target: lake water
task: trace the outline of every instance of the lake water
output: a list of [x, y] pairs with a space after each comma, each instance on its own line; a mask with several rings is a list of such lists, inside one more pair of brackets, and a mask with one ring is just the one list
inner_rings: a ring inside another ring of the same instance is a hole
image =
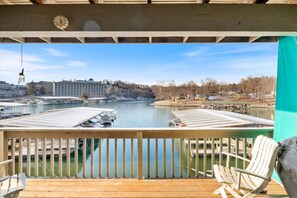
[[[63, 108], [80, 107], [82, 106], [87, 107], [91, 107], [106, 108], [115, 109], [117, 118], [112, 127], [118, 128], [122, 127], [133, 128], [144, 127], [142, 128], [155, 127], [168, 127], [168, 123], [173, 117], [172, 111], [177, 110], [184, 109], [186, 108], [165, 107], [155, 106], [151, 105], [152, 99], [147, 101], [118, 102], [110, 102], [92, 103], [84, 104], [86, 103], [76, 104], [50, 105], [41, 105], [37, 106], [35, 105], [16, 107], [12, 110], [15, 112], [24, 112], [34, 114], [45, 111], [53, 109]], [[258, 117], [274, 120], [274, 109], [268, 109], [260, 108], [258, 109], [251, 109], [247, 114]], [[191, 109], [190, 107], [185, 109]]]
[[[117, 110], [117, 118], [112, 127], [115, 128], [135, 128], [139, 127], [143, 128], [156, 127], [168, 127], [168, 123], [173, 117], [172, 110], [178, 110], [178, 108], [166, 107], [158, 107], [150, 105], [153, 101], [134, 101], [132, 102], [106, 102], [100, 103], [78, 104], [56, 105], [32, 106], [17, 107], [12, 111], [19, 112], [28, 112], [33, 114], [48, 110], [60, 108], [80, 107], [81, 106], [89, 107], [110, 108]], [[150, 173], [151, 177], [155, 177], [157, 168], [159, 177], [164, 177], [164, 153], [163, 146], [165, 141], [166, 145], [166, 172], [167, 176], [171, 176], [171, 163], [172, 155], [174, 155], [175, 167], [174, 166], [175, 175], [179, 173], [179, 159], [182, 155], [182, 174], [184, 178], [187, 174], [187, 153], [184, 147], [181, 154], [179, 152], [179, 139], [174, 139], [175, 149], [173, 154], [171, 148], [172, 139], [158, 139], [158, 155], [156, 156], [155, 147], [157, 142], [153, 138], [150, 142]], [[115, 139], [109, 139], [109, 156], [110, 162], [109, 171], [110, 178], [115, 176]], [[253, 109], [247, 114], [273, 120], [274, 118], [274, 109]], [[119, 177], [123, 176], [123, 143], [124, 139], [117, 139], [118, 149], [117, 153], [118, 155], [118, 173], [117, 171]], [[127, 177], [131, 177], [131, 140], [127, 139], [125, 143], [126, 147], [126, 167], [125, 172]], [[106, 163], [107, 159], [106, 152], [107, 142], [106, 138], [101, 140], [102, 156], [102, 177], [107, 177], [107, 172]], [[144, 138], [143, 143], [143, 173], [144, 177], [148, 177], [148, 168], [147, 164], [148, 160], [148, 140]], [[98, 166], [99, 162], [99, 151], [98, 147], [100, 144], [96, 139], [94, 157], [95, 177], [99, 176]], [[91, 159], [89, 151], [87, 151], [86, 173], [87, 177], [91, 177], [90, 166]], [[133, 144], [134, 146], [134, 176], [136, 175], [137, 159], [137, 141], [135, 140]], [[82, 169], [82, 151], [79, 151], [79, 176], [83, 176]], [[71, 160], [71, 175], [74, 175], [74, 158], [72, 155]], [[65, 175], [66, 167], [66, 160], [63, 158], [63, 175]], [[196, 167], [193, 159], [191, 162], [192, 167]], [[158, 158], [158, 166], [156, 169], [156, 157]], [[87, 150], [90, 149], [90, 141], [87, 145]], [[200, 167], [202, 172], [202, 160], [200, 160]], [[58, 161], [55, 161], [55, 167], [58, 167]], [[31, 167], [33, 168], [34, 159], [32, 159]], [[48, 158], [47, 167], [50, 164]], [[22, 163], [26, 166], [26, 160]], [[191, 175], [195, 174], [192, 170]]]

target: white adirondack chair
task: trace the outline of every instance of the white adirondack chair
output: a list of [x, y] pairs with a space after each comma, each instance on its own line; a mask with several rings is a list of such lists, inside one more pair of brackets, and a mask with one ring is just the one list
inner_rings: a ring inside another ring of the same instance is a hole
[[[239, 156], [228, 153], [223, 153], [227, 155], [227, 165], [226, 167], [219, 165], [214, 165], [214, 170], [215, 176], [218, 182], [219, 182], [223, 185], [215, 191], [214, 194], [221, 194], [222, 198], [227, 198], [226, 191], [227, 191], [237, 198], [245, 197], [253, 197], [259, 194], [264, 193], [267, 186], [271, 179], [278, 151], [280, 147], [279, 144], [270, 138], [261, 135], [256, 138], [254, 145], [252, 149], [252, 155], [251, 160], [246, 159]], [[229, 164], [230, 156], [245, 160], [250, 162], [245, 170], [237, 168], [232, 167], [230, 168]]]
[[[0, 179], [0, 198], [13, 198], [18, 197], [20, 191], [24, 190], [25, 186], [25, 177], [24, 173], [19, 173], [21, 174], [10, 176], [5, 176], [1, 178]], [[11, 160], [5, 160], [7, 161], [0, 162], [0, 166], [5, 165], [13, 161]]]

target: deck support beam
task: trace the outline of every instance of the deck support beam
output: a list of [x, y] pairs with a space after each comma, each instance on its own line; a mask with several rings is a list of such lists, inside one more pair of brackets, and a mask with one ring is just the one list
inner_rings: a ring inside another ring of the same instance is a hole
[[[100, 4], [101, 0], [96, 0], [96, 4], [78, 5], [68, 5], [16, 6], [0, 6], [0, 38], [4, 38], [6, 42], [11, 42], [9, 38], [18, 38], [18, 42], [26, 40], [23, 38], [51, 38], [55, 37], [60, 39], [73, 38], [99, 38], [107, 37], [111, 38], [134, 37], [182, 37], [183, 42], [190, 37], [215, 37], [217, 41], [224, 37], [230, 36], [255, 38], [261, 36], [296, 36], [297, 32], [296, 19], [297, 5], [253, 5], [239, 4], [221, 5], [217, 4], [191, 5], [184, 4], [180, 5], [172, 4], [149, 4], [151, 5], [139, 4], [122, 5], [114, 4]], [[59, 31], [53, 23], [53, 18], [58, 15], [63, 15], [69, 20], [69, 24], [65, 31]]]

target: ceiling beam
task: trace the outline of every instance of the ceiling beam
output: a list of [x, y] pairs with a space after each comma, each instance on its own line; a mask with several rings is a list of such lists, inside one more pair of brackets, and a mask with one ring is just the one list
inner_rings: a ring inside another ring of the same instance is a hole
[[154, 43], [152, 41], [152, 37], [149, 37], [149, 43]]
[[255, 36], [253, 37], [249, 37], [249, 38], [248, 42], [251, 43], [260, 38], [260, 36]]
[[104, 0], [90, 0], [88, 1], [92, 4], [100, 4], [104, 3]]
[[[184, 43], [188, 37], [216, 37], [215, 41], [219, 42], [225, 37], [248, 37], [251, 42], [262, 36], [297, 36], [296, 16], [297, 10], [297, 5], [230, 5], [188, 5], [184, 4], [178, 5], [172, 4], [166, 5], [162, 4], [142, 5], [118, 5], [103, 4], [99, 5], [53, 5], [31, 6], [0, 6], [0, 38], [11, 38], [18, 42], [25, 42], [25, 38], [40, 38], [46, 42], [51, 42], [50, 38], [102, 38], [106, 37], [113, 38], [116, 43], [119, 37], [149, 37], [151, 43], [154, 37], [182, 37]], [[58, 15], [62, 15], [68, 18], [69, 24], [65, 31], [58, 31], [53, 22], [53, 18]], [[234, 13], [231, 17], [230, 12]], [[85, 40], [79, 39], [81, 42]]]
[[263, 36], [267, 37], [290, 36], [297, 36], [297, 31], [293, 31], [281, 32], [282, 31], [274, 32], [267, 31], [265, 32], [257, 32], [249, 31], [251, 32], [243, 31], [222, 31], [218, 32], [210, 31], [177, 31], [179, 32], [171, 31], [122, 31], [120, 32], [114, 31], [66, 31], [24, 31], [0, 31], [0, 38], [8, 38], [12, 37], [23, 38], [39, 38], [43, 37], [48, 38], [52, 37], [61, 38], [75, 38], [79, 37], [90, 38], [118, 37], [258, 37]]
[[226, 36], [218, 36], [220, 37], [215, 37], [215, 42], [218, 43], [222, 41], [225, 37]]
[[39, 38], [47, 43], [51, 43], [51, 38], [47, 37], [39, 37]]
[[112, 38], [114, 41], [114, 43], [118, 43], [118, 37], [112, 37]]
[[0, 0], [0, 5], [2, 3], [7, 5], [11, 5], [12, 3], [10, 1], [6, 0]]
[[269, 1], [267, 0], [256, 0], [255, 3], [258, 4], [264, 4]]
[[178, 4], [153, 4], [149, 6], [140, 4], [134, 5], [103, 4], [99, 5], [80, 5], [54, 5], [32, 6], [0, 6], [0, 32], [7, 31], [56, 31], [56, 27], [53, 24], [53, 18], [57, 15], [63, 15], [69, 19], [69, 25], [64, 31], [77, 31], [82, 32], [86, 31], [97, 23], [96, 27], [103, 32], [108, 31], [116, 32], [127, 31], [135, 32], [140, 31], [210, 31], [214, 32], [227, 31], [231, 31], [276, 32], [297, 31], [296, 21], [297, 5], [253, 5], [238, 4], [222, 5]]
[[85, 38], [83, 37], [77, 37], [75, 38], [81, 42], [81, 43], [85, 43]]
[[25, 43], [25, 39], [23, 38], [10, 37], [8, 38], [19, 43]]
[[240, 3], [252, 4], [256, 2], [256, 0], [242, 0], [242, 2]]
[[56, 0], [30, 0], [30, 2], [32, 2], [34, 4], [57, 4]]
[[189, 37], [187, 36], [185, 37], [183, 37], [183, 43], [186, 43]]

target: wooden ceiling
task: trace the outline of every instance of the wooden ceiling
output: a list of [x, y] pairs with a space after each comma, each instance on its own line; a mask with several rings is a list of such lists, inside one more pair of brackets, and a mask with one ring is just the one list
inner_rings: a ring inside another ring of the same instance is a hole
[[[0, 43], [220, 43], [245, 42], [249, 43], [260, 42], [276, 42], [279, 36], [297, 36], [297, 0], [0, 0]], [[69, 26], [62, 30], [54, 27], [53, 20], [58, 14], [69, 18]], [[95, 29], [88, 30], [84, 27], [86, 21], [95, 24]]]

